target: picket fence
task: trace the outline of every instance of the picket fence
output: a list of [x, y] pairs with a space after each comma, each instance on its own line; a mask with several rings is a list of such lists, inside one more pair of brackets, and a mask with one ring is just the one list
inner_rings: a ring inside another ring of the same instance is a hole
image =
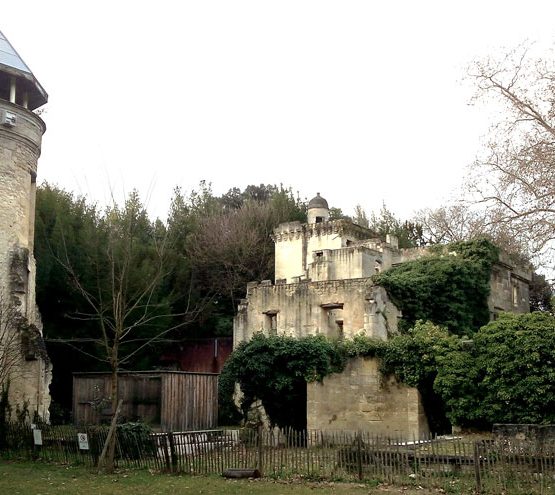
[[[128, 469], [139, 468], [165, 472], [196, 474], [220, 474], [231, 468], [257, 469], [263, 476], [290, 479], [360, 481], [376, 480], [380, 482], [427, 487], [441, 487], [452, 493], [507, 493], [546, 494], [555, 493], [555, 441], [546, 441], [540, 445], [514, 440], [472, 440], [454, 437], [432, 438], [414, 441], [380, 437], [366, 433], [277, 430], [217, 430], [157, 433], [122, 430], [117, 433], [116, 467]], [[8, 425], [0, 430], [0, 454], [5, 458], [23, 458], [95, 466], [107, 434], [106, 427], [41, 426], [38, 433], [26, 425]]]

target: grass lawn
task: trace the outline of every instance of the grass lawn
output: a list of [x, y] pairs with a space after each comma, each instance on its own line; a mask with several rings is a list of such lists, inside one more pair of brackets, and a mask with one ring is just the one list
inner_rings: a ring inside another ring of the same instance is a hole
[[426, 495], [439, 492], [422, 489], [408, 489], [404, 487], [394, 487], [376, 486], [368, 484], [343, 483], [286, 482], [266, 480], [226, 480], [220, 477], [176, 476], [161, 474], [153, 474], [147, 471], [122, 471], [112, 475], [96, 475], [85, 468], [41, 463], [0, 461], [0, 495], [57, 495], [61, 494], [84, 495], [177, 495], [185, 493], [211, 495], [243, 494], [248, 495], [266, 494], [271, 495], [339, 495], [386, 494], [401, 493], [408, 495]]

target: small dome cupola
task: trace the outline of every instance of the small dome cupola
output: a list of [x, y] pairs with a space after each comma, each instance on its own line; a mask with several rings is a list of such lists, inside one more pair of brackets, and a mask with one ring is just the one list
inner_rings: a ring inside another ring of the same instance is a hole
[[29, 68], [22, 59], [1, 31], [0, 32], [0, 99], [22, 107], [29, 110], [34, 110], [48, 102], [48, 96]]
[[309, 224], [325, 222], [329, 221], [329, 209], [328, 202], [322, 197], [321, 197], [319, 191], [316, 196], [309, 201], [308, 206], [308, 210], [307, 215]]

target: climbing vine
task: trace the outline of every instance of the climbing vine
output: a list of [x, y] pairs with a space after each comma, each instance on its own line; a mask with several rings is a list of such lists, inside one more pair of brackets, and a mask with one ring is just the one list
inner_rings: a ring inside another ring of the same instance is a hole
[[241, 343], [228, 359], [220, 377], [220, 401], [224, 415], [231, 417], [234, 405], [230, 403], [235, 383], [239, 384], [242, 392], [241, 407], [244, 417], [251, 404], [257, 400], [261, 401], [272, 423], [283, 427], [288, 426], [300, 429], [306, 428], [306, 383], [321, 380], [326, 376], [334, 372], [340, 372], [343, 368], [342, 358], [335, 345], [322, 336], [312, 336], [299, 339], [282, 336], [274, 336], [266, 337], [261, 334], [257, 334], [248, 342]]
[[[272, 423], [281, 426], [288, 426], [301, 429], [306, 427], [306, 383], [323, 380], [326, 376], [343, 371], [346, 362], [349, 358], [362, 357], [375, 357], [380, 359], [380, 370], [385, 375], [394, 375], [401, 382], [419, 389], [425, 400], [433, 401], [437, 399], [433, 394], [433, 384], [437, 371], [437, 357], [445, 354], [449, 348], [457, 346], [458, 338], [449, 335], [447, 331], [430, 323], [418, 322], [413, 329], [386, 342], [358, 335], [353, 340], [331, 341], [322, 336], [314, 336], [297, 339], [291, 337], [255, 335], [251, 341], [242, 343], [232, 354], [220, 376], [220, 408], [223, 421], [238, 420], [235, 414], [237, 409], [231, 401], [236, 383], [240, 385], [242, 394], [240, 404], [242, 414], [245, 419], [249, 408], [257, 399], [261, 401]], [[429, 416], [434, 421], [431, 408]]]
[[[398, 381], [420, 390], [431, 428], [436, 432], [448, 429], [450, 425], [447, 418], [459, 424], [482, 426], [496, 420], [492, 411], [506, 411], [506, 407], [495, 399], [495, 390], [489, 391], [496, 377], [489, 377], [487, 383], [478, 383], [486, 375], [487, 362], [495, 362], [492, 357], [482, 360], [472, 350], [472, 341], [463, 337], [476, 335], [477, 343], [486, 342], [482, 336], [493, 324], [481, 329], [489, 320], [487, 301], [492, 265], [498, 260], [499, 250], [486, 239], [433, 248], [429, 256], [397, 266], [376, 276], [374, 281], [386, 289], [390, 297], [403, 313], [403, 331], [386, 342], [359, 335], [351, 340], [331, 342], [320, 336], [297, 339], [288, 337], [255, 335], [252, 340], [241, 344], [228, 360], [220, 379], [220, 403], [228, 406], [228, 412], [235, 409], [229, 405], [236, 382], [242, 390], [241, 407], [244, 416], [253, 401], [261, 400], [273, 424], [298, 428], [306, 428], [306, 382], [323, 380], [328, 374], [342, 372], [348, 359], [358, 357], [374, 357], [380, 360], [380, 371], [385, 375], [394, 375]], [[496, 348], [482, 346], [484, 355], [495, 356]], [[483, 399], [492, 397], [487, 410], [479, 405]], [[523, 417], [540, 418], [541, 413], [525, 413]], [[544, 316], [551, 319], [545, 335], [550, 335], [553, 317]]]
[[431, 255], [415, 260], [406, 262], [374, 276], [374, 282], [384, 287], [391, 299], [402, 312], [401, 330], [408, 330], [419, 320], [428, 321], [447, 327], [450, 332], [459, 335], [471, 335], [479, 328], [489, 321], [489, 313], [487, 304], [490, 288], [489, 284], [492, 265], [498, 258], [498, 249], [486, 238], [472, 241], [454, 243], [447, 246], [439, 246], [431, 251]]
[[417, 322], [413, 328], [386, 341], [375, 340], [361, 335], [349, 340], [331, 342], [321, 336], [295, 339], [289, 337], [256, 335], [250, 342], [241, 344], [226, 365], [220, 379], [220, 400], [229, 404], [235, 383], [239, 383], [244, 394], [241, 404], [244, 414], [253, 401], [260, 399], [274, 425], [306, 428], [306, 382], [323, 380], [328, 375], [342, 371], [347, 360], [358, 357], [374, 357], [379, 359], [381, 373], [394, 376], [399, 381], [420, 391], [431, 428], [436, 432], [448, 431], [451, 423], [463, 426], [488, 427], [495, 422], [554, 422], [555, 396], [555, 317], [544, 312], [518, 315], [506, 314], [476, 331], [473, 341], [449, 333], [447, 329], [428, 322]]

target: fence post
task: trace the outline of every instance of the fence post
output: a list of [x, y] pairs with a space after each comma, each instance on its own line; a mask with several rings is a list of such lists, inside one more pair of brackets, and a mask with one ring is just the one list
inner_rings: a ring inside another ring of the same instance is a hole
[[174, 440], [172, 432], [168, 432], [167, 435], [168, 442], [169, 448], [169, 454], [171, 463], [171, 467], [170, 469], [173, 473], [177, 472], [178, 461], [175, 446]]
[[263, 441], [262, 437], [263, 429], [262, 425], [259, 425], [258, 428], [258, 443], [257, 441], [258, 447], [258, 469], [260, 473], [260, 476], [263, 477], [263, 445]]
[[481, 492], [482, 487], [481, 478], [480, 464], [479, 447], [478, 442], [474, 441], [474, 468], [475, 474], [476, 490], [476, 494], [479, 495]]
[[357, 442], [357, 461], [358, 475], [358, 479], [361, 480], [363, 479], [362, 455], [362, 443], [361, 434], [359, 431], [356, 438]]
[[162, 445], [163, 453], [167, 471], [170, 472], [171, 470], [171, 466], [170, 455], [169, 451], [170, 447], [169, 443], [168, 434], [162, 435], [164, 434], [160, 434], [160, 444]]

